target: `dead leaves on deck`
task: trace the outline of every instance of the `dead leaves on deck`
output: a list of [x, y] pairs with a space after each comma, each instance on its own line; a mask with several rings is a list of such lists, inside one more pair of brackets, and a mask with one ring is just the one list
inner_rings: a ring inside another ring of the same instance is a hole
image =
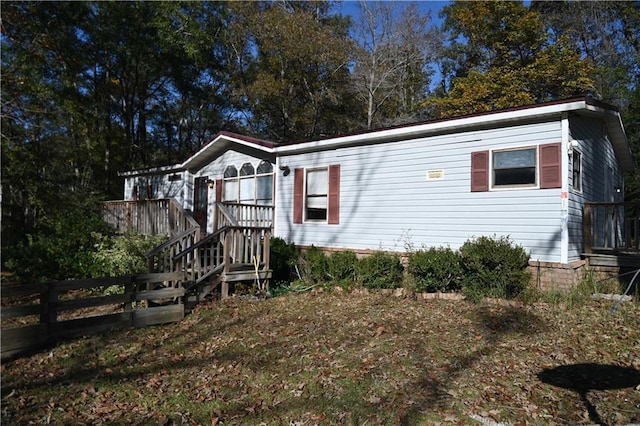
[[[537, 376], [541, 371], [565, 365], [590, 363], [640, 369], [640, 305], [627, 304], [613, 317], [606, 301], [592, 301], [578, 309], [544, 305], [512, 307], [493, 304], [473, 305], [463, 301], [401, 299], [373, 293], [291, 295], [259, 302], [238, 299], [202, 305], [181, 323], [98, 336], [62, 344], [50, 351], [2, 365], [2, 418], [3, 424], [54, 423], [201, 424], [479, 424], [471, 416], [516, 424], [574, 424], [593, 420], [580, 395], [570, 390], [544, 383]], [[587, 394], [601, 419], [611, 425], [640, 421], [640, 389], [629, 387], [618, 389], [596, 389]]]

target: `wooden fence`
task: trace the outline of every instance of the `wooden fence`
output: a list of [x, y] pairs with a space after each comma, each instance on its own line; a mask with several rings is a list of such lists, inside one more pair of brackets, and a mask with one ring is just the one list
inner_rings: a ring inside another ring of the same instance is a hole
[[[51, 345], [60, 339], [82, 335], [89, 335], [115, 329], [153, 325], [181, 321], [184, 317], [182, 274], [154, 274], [130, 275], [117, 277], [80, 280], [69, 280], [43, 283], [2, 285], [1, 290], [2, 307], [0, 311], [2, 320], [1, 341], [1, 358], [4, 359]], [[114, 294], [103, 294], [106, 288], [112, 289]]]
[[172, 237], [182, 233], [192, 228], [201, 226], [195, 220], [191, 214], [186, 211], [173, 199], [158, 199], [154, 200], [120, 201], [108, 201], [103, 204], [104, 218], [117, 232], [122, 233], [131, 230], [144, 235], [166, 235]]

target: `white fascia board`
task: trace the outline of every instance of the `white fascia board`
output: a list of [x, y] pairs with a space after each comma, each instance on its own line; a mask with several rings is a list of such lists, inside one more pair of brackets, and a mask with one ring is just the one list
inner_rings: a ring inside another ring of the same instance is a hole
[[566, 103], [527, 108], [448, 120], [434, 122], [385, 130], [371, 132], [291, 145], [282, 146], [275, 148], [277, 155], [285, 155], [320, 150], [328, 150], [350, 145], [371, 144], [388, 140], [426, 136], [454, 130], [458, 131], [479, 126], [502, 124], [553, 115], [557, 115], [565, 112], [583, 109], [587, 107], [586, 101], [575, 101]]
[[164, 166], [146, 169], [141, 169], [129, 171], [122, 172], [118, 172], [118, 176], [127, 177], [143, 175], [160, 174], [164, 174], [168, 172], [176, 172], [184, 170], [181, 164], [176, 164], [174, 165]]
[[271, 148], [237, 138], [227, 135], [220, 135], [212, 140], [192, 156], [185, 160], [181, 165], [184, 169], [188, 169], [189, 165], [195, 162], [200, 158], [216, 152], [217, 146], [225, 142], [239, 145], [254, 149], [258, 149], [271, 154], [275, 152], [274, 148]]

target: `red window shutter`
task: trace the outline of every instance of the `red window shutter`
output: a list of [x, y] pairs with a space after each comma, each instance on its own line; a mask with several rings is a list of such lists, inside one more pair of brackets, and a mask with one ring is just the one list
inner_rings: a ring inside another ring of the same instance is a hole
[[328, 224], [339, 224], [340, 196], [340, 165], [331, 165], [329, 168], [329, 181], [328, 204]]
[[215, 198], [216, 202], [222, 202], [223, 190], [223, 180], [218, 178], [215, 182]]
[[294, 183], [293, 206], [293, 223], [302, 223], [303, 219], [304, 180], [304, 169], [300, 168], [294, 169]]
[[471, 153], [471, 192], [483, 192], [489, 190], [489, 151], [482, 151], [480, 152], [475, 152]]
[[544, 144], [539, 146], [540, 178], [540, 189], [559, 188], [562, 186], [561, 177], [561, 143], [553, 143], [551, 144]]

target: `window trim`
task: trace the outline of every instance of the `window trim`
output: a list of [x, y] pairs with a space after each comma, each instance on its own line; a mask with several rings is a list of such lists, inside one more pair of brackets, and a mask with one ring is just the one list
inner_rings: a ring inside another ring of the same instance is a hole
[[[539, 145], [526, 145], [522, 146], [494, 149], [489, 149], [489, 191], [529, 190], [540, 189], [540, 152]], [[535, 182], [532, 184], [496, 185], [495, 182], [494, 155], [496, 153], [514, 151], [523, 151], [525, 150], [534, 150], [535, 158], [535, 164], [534, 168], [535, 172]]]

